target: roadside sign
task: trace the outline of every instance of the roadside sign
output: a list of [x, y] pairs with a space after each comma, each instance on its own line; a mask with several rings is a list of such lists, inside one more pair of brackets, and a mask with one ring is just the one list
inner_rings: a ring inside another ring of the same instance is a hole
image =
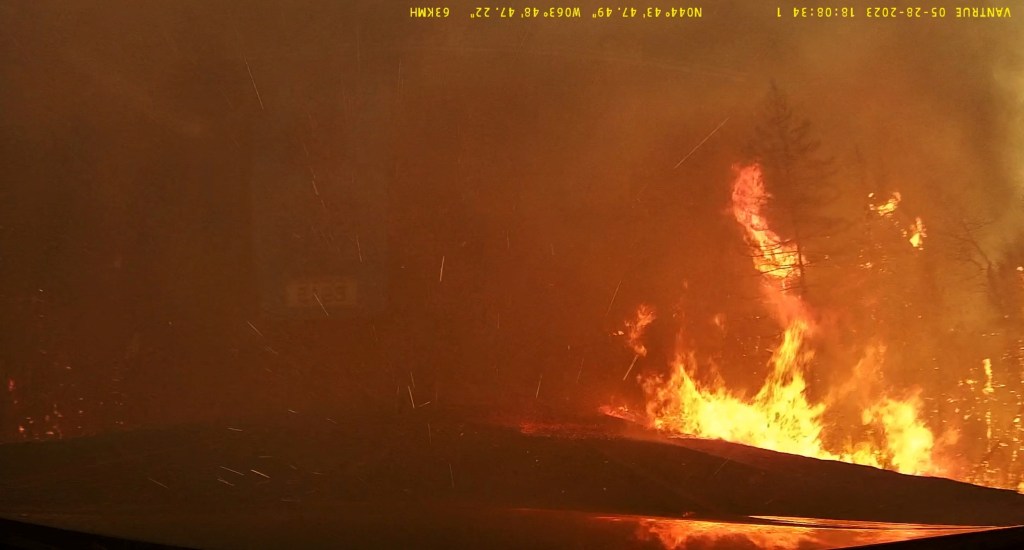
[[356, 279], [349, 277], [335, 277], [331, 278], [319, 278], [293, 279], [288, 282], [285, 288], [285, 306], [289, 308], [301, 308], [308, 309], [322, 306], [326, 308], [345, 307], [354, 307], [358, 305], [357, 289], [358, 285]]
[[251, 171], [253, 241], [261, 310], [270, 317], [308, 319], [371, 315], [383, 309], [386, 291], [387, 187], [394, 166], [390, 156], [391, 98], [388, 81], [364, 73], [355, 85], [316, 69], [318, 63], [249, 60], [265, 79], [284, 84], [263, 94], [264, 107], [255, 118]]

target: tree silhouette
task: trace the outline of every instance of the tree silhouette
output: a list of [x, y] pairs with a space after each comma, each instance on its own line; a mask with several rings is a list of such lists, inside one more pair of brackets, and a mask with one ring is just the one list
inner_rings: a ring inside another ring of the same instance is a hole
[[820, 237], [827, 236], [838, 228], [838, 221], [824, 213], [828, 205], [838, 197], [838, 193], [828, 185], [832, 161], [819, 156], [820, 141], [813, 137], [811, 122], [795, 111], [787, 97], [773, 80], [760, 106], [753, 134], [746, 147], [747, 157], [761, 165], [767, 187], [772, 196], [768, 211], [773, 225], [786, 240], [783, 245], [796, 247], [798, 260], [799, 288], [802, 294], [807, 295], [807, 267], [818, 260], [813, 242]]

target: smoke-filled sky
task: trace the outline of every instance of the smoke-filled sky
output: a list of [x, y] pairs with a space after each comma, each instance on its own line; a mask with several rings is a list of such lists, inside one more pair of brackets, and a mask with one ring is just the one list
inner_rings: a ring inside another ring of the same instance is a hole
[[[943, 323], [983, 332], [997, 315], [985, 294], [978, 264], [998, 267], [1021, 253], [1024, 41], [1018, 20], [979, 20], [940, 20], [794, 20], [759, 2], [706, 2], [702, 21], [470, 20], [463, 6], [448, 20], [410, 20], [406, 6], [311, 1], [298, 3], [8, 3], [1, 8], [0, 67], [4, 179], [0, 199], [3, 315], [3, 375], [25, 394], [6, 400], [5, 435], [55, 401], [62, 410], [84, 410], [68, 433], [236, 411], [242, 407], [310, 400], [331, 404], [360, 393], [392, 400], [396, 379], [418, 376], [421, 387], [459, 387], [466, 400], [597, 404], [620, 390], [624, 355], [608, 337], [642, 300], [654, 302], [672, 319], [704, 323], [721, 310], [754, 317], [758, 298], [741, 236], [728, 214], [730, 165], [742, 161], [759, 105], [773, 80], [812, 126], [835, 170], [827, 185], [843, 187], [847, 203], [900, 191], [903, 226], [919, 215], [928, 227], [927, 251], [942, 265], [932, 280], [943, 297]], [[269, 295], [306, 260], [311, 269], [343, 270], [384, 282], [385, 306], [364, 315], [282, 321], [264, 309]], [[756, 330], [717, 342], [707, 328], [696, 334], [727, 357], [740, 358]], [[313, 238], [268, 252], [259, 236], [293, 234], [304, 219]], [[666, 351], [677, 339], [674, 328], [661, 328]], [[292, 248], [305, 260], [274, 256]], [[277, 184], [286, 200], [266, 191]], [[329, 239], [319, 230], [342, 227]]]

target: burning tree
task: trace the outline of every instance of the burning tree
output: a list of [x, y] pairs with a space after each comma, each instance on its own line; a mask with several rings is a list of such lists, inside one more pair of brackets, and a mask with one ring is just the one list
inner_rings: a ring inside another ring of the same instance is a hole
[[[780, 451], [888, 468], [907, 473], [935, 473], [942, 468], [933, 461], [934, 435], [921, 416], [923, 404], [919, 390], [890, 390], [883, 383], [884, 346], [862, 342], [855, 356], [821, 360], [823, 333], [836, 332], [835, 326], [820, 322], [819, 306], [843, 303], [830, 284], [823, 284], [813, 304], [807, 299], [807, 267], [814, 265], [848, 266], [859, 256], [857, 242], [840, 233], [844, 223], [834, 213], [841, 205], [839, 188], [828, 186], [831, 162], [818, 156], [819, 142], [811, 137], [809, 121], [798, 116], [777, 86], [772, 85], [762, 105], [761, 116], [747, 151], [750, 161], [733, 166], [731, 201], [733, 217], [740, 228], [759, 280], [765, 308], [781, 329], [761, 386], [753, 393], [739, 391], [718, 373], [717, 365], [701, 362], [695, 348], [679, 347], [668, 376], [643, 378], [647, 420], [652, 427], [666, 432], [729, 440]], [[816, 371], [820, 365], [857, 364], [853, 369], [836, 369], [835, 382], [821, 389]], [[825, 243], [846, 245], [842, 260], [835, 261]], [[919, 235], [915, 244], [901, 239], [908, 248], [917, 248], [922, 239]]]
[[828, 185], [832, 161], [819, 156], [821, 142], [813, 137], [811, 123], [795, 111], [786, 96], [773, 80], [760, 108], [758, 120], [751, 139], [747, 145], [747, 155], [760, 166], [771, 197], [768, 213], [779, 233], [786, 236], [778, 243], [781, 248], [794, 247], [795, 284], [802, 296], [807, 294], [807, 267], [817, 261], [814, 246], [808, 244], [834, 231], [837, 225], [835, 219], [825, 214], [826, 208], [838, 195]]

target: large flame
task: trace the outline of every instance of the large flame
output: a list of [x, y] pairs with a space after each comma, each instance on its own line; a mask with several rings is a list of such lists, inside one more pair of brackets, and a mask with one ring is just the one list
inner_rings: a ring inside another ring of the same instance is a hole
[[[754, 266], [761, 274], [766, 300], [784, 326], [781, 343], [771, 356], [769, 373], [757, 393], [750, 397], [729, 390], [721, 377], [710, 383], [701, 383], [696, 375], [698, 367], [694, 354], [680, 350], [667, 377], [648, 377], [642, 382], [647, 398], [646, 412], [650, 426], [670, 433], [726, 440], [789, 453], [888, 468], [905, 473], [920, 474], [937, 472], [932, 453], [935, 438], [921, 418], [921, 401], [916, 393], [902, 400], [877, 391], [875, 395], [859, 395], [860, 425], [839, 429], [840, 423], [826, 423], [831, 407], [851, 398], [851, 391], [835, 393], [826, 402], [814, 403], [808, 397], [806, 371], [814, 354], [807, 341], [815, 328], [806, 303], [794, 291], [801, 280], [804, 262], [796, 243], [786, 241], [770, 228], [763, 210], [769, 199], [759, 164], [737, 167], [732, 196], [734, 216], [751, 247]], [[885, 205], [872, 208], [883, 215], [890, 215], [900, 200], [898, 194]], [[643, 305], [644, 315], [653, 316]]]
[[677, 357], [669, 379], [649, 378], [644, 381], [644, 388], [648, 395], [647, 413], [655, 428], [669, 432], [738, 442], [778, 451], [823, 458], [837, 458], [824, 450], [821, 440], [823, 405], [812, 405], [805, 397], [806, 383], [800, 366], [804, 355], [801, 350], [806, 325], [797, 321], [786, 330], [782, 344], [772, 357], [772, 372], [758, 393], [751, 399], [745, 399], [728, 391], [720, 380], [709, 387], [698, 383], [691, 374], [697, 369], [692, 357]]
[[803, 262], [795, 243], [785, 241], [776, 233], [770, 229], [762, 209], [768, 202], [770, 195], [766, 192], [760, 166], [756, 165], [738, 168], [732, 191], [733, 214], [739, 224], [745, 229], [747, 239], [754, 250], [754, 263], [756, 268], [770, 279], [776, 281], [782, 291], [791, 288], [797, 281], [801, 274], [798, 268]]

